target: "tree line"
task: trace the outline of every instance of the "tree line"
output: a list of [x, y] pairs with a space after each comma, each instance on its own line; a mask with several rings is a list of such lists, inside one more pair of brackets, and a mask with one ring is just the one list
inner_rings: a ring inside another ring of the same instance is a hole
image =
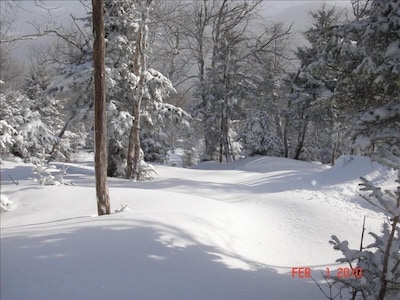
[[[398, 15], [396, 1], [351, 0], [351, 12], [341, 19], [335, 8], [324, 6], [310, 13], [311, 26], [303, 33], [308, 43], [293, 50], [291, 26], [266, 20], [259, 15], [263, 2], [259, 0], [211, 0], [193, 1], [105, 0], [105, 56], [108, 144], [107, 174], [140, 180], [153, 177], [155, 170], [147, 162], [166, 162], [170, 152], [177, 148], [184, 148], [186, 166], [207, 160], [226, 162], [245, 156], [272, 155], [333, 164], [336, 158], [343, 153], [375, 154], [379, 151], [398, 151], [399, 55]], [[2, 18], [1, 46], [1, 155], [11, 153], [27, 160], [32, 156], [45, 155], [48, 160], [69, 160], [77, 148], [94, 148], [93, 107], [93, 47], [92, 12], [89, 4], [86, 16], [73, 17], [71, 26], [36, 26], [37, 36], [50, 35], [57, 37], [55, 44], [48, 47], [32, 49], [30, 69], [22, 75], [16, 63], [12, 64], [12, 38], [6, 30], [12, 28], [12, 18]]]

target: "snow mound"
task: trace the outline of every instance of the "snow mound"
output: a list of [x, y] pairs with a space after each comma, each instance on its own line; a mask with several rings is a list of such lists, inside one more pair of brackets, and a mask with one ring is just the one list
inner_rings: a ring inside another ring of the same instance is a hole
[[191, 168], [195, 169], [206, 170], [240, 170], [250, 172], [260, 173], [264, 173], [276, 171], [293, 170], [303, 170], [307, 171], [314, 170], [322, 170], [326, 168], [326, 167], [320, 164], [307, 162], [303, 161], [286, 158], [279, 157], [261, 156], [255, 156], [247, 158], [241, 158], [235, 161], [224, 164], [212, 161], [213, 162], [203, 162]]
[[320, 270], [337, 268], [336, 260], [340, 254], [334, 251], [328, 242], [332, 234], [348, 240], [351, 247], [358, 247], [363, 216], [367, 215], [366, 231], [379, 231], [384, 215], [355, 202], [360, 176], [368, 176], [385, 183], [393, 179], [393, 173], [366, 158], [354, 156], [341, 157], [333, 167], [282, 158], [256, 156], [226, 164], [202, 163], [192, 169], [178, 168], [164, 165], [156, 166], [160, 177], [152, 182], [132, 182], [123, 179], [109, 178], [110, 193], [113, 215], [96, 217], [95, 185], [93, 167], [88, 161], [54, 165], [69, 167], [65, 178], [75, 182], [75, 186], [50, 186], [40, 189], [29, 177], [31, 166], [13, 162], [4, 162], [3, 179], [11, 175], [20, 181], [18, 186], [7, 180], [2, 182], [5, 194], [13, 199], [18, 209], [2, 214], [1, 231], [1, 283], [2, 299], [86, 299], [99, 297], [113, 299], [265, 299], [266, 295], [271, 299], [321, 299], [321, 292], [310, 279], [291, 278], [291, 268], [304, 266], [310, 267], [315, 278], [320, 278]]
[[13, 201], [9, 200], [5, 195], [0, 195], [0, 211], [9, 211], [13, 210], [14, 206], [14, 205]]
[[348, 182], [353, 182], [355, 181], [360, 182], [360, 177], [366, 177], [371, 180], [374, 180], [378, 182], [382, 182], [388, 179], [388, 178], [395, 173], [391, 171], [386, 167], [382, 165], [377, 162], [372, 161], [369, 157], [365, 157], [353, 155], [345, 155], [338, 158], [334, 166], [329, 169], [324, 171], [321, 175], [322, 180], [319, 182], [331, 185], [342, 184]]

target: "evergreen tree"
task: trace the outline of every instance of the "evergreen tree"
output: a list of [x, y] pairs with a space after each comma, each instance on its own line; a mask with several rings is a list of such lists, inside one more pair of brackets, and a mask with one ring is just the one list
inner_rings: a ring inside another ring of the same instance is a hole
[[1, 124], [0, 141], [1, 139], [1, 150], [2, 155], [9, 153], [28, 160], [33, 156], [37, 156], [43, 153], [49, 154], [52, 145], [56, 142], [56, 138], [51, 127], [43, 121], [39, 112], [34, 109], [35, 101], [30, 99], [19, 91], [5, 91], [0, 93], [0, 113], [2, 117]]
[[68, 160], [71, 152], [73, 151], [72, 146], [77, 135], [69, 131], [63, 133], [63, 135], [59, 135], [63, 128], [66, 121], [66, 114], [64, 106], [67, 102], [67, 100], [56, 96], [47, 92], [51, 82], [52, 71], [50, 71], [46, 63], [42, 62], [38, 62], [37, 64], [32, 64], [28, 76], [25, 81], [24, 91], [32, 101], [32, 110], [39, 113], [41, 121], [49, 127], [56, 138], [47, 155], [50, 155], [49, 159]]
[[[347, 128], [354, 141], [358, 135], [362, 135], [364, 139], [368, 138], [365, 134], [369, 131], [374, 132], [373, 128], [367, 129], [368, 124], [375, 126], [374, 122], [363, 122], [368, 118], [365, 113], [379, 117], [379, 110], [392, 110], [394, 105], [398, 104], [400, 100], [400, 83], [398, 79], [400, 74], [400, 22], [399, 3], [395, 0], [373, 0], [370, 9], [365, 10], [364, 16], [346, 24], [330, 28], [326, 37], [317, 41], [322, 54], [319, 63], [330, 68], [338, 71], [339, 75], [334, 95], [335, 102]], [[380, 125], [381, 129], [386, 126], [392, 127], [391, 123], [396, 121], [395, 117]], [[398, 139], [392, 139], [392, 145], [398, 144]], [[374, 152], [380, 147], [372, 147]], [[361, 119], [362, 126], [356, 119]], [[353, 145], [360, 145], [360, 140]]]
[[[335, 121], [335, 109], [331, 96], [335, 87], [336, 73], [325, 66], [316, 64], [321, 57], [320, 50], [318, 46], [318, 40], [326, 35], [328, 31], [336, 22], [336, 11], [334, 7], [329, 9], [324, 5], [315, 12], [310, 12], [313, 22], [313, 27], [306, 31], [305, 35], [310, 45], [297, 49], [296, 55], [300, 63], [300, 67], [296, 74], [290, 74], [290, 92], [288, 96], [288, 105], [285, 114], [284, 141], [286, 157], [291, 156], [296, 159], [301, 159], [314, 160], [319, 159], [326, 163], [334, 159], [334, 155], [328, 155], [321, 150], [331, 146]], [[321, 133], [321, 128], [326, 128]]]
[[381, 234], [370, 232], [375, 241], [371, 244], [364, 247], [361, 242], [361, 249], [350, 249], [348, 246], [348, 241], [341, 241], [333, 234], [331, 242], [335, 250], [341, 251], [344, 256], [336, 261], [343, 263], [348, 263], [352, 270], [362, 270], [360, 276], [349, 276], [345, 278], [332, 277], [330, 285], [337, 287], [341, 294], [346, 289], [354, 300], [359, 298], [369, 300], [399, 299], [400, 295], [400, 255], [399, 251], [400, 245], [400, 157], [388, 153], [377, 159], [382, 163], [398, 170], [397, 187], [393, 190], [386, 190], [384, 192], [372, 182], [362, 177], [361, 191], [369, 191], [370, 195], [362, 195], [363, 198], [382, 211], [388, 216], [388, 222], [383, 223]]
[[[126, 170], [131, 129], [135, 119], [139, 120], [143, 116], [157, 116], [157, 123], [168, 124], [167, 119], [181, 118], [182, 122], [189, 117], [178, 109], [165, 109], [165, 104], [161, 102], [173, 89], [170, 81], [160, 73], [145, 66], [140, 72], [138, 72], [142, 62], [137, 59], [139, 51], [137, 42], [140, 31], [141, 13], [142, 5], [147, 5], [147, 1], [123, 0], [105, 0], [105, 7], [106, 69], [108, 132], [108, 176], [126, 176]], [[68, 127], [72, 130], [79, 124], [85, 124], [87, 141], [92, 140], [93, 132], [93, 90], [92, 86], [93, 76], [92, 72], [93, 68], [91, 41], [92, 37], [88, 34], [85, 38], [80, 37], [70, 41], [73, 50], [65, 57], [56, 77], [48, 89], [68, 96], [71, 100], [64, 105], [71, 111], [63, 129], [63, 133]], [[146, 127], [146, 120], [140, 124], [143, 124], [143, 135], [152, 136], [158, 144], [160, 136], [169, 136], [168, 128]], [[164, 156], [168, 149], [168, 145], [164, 143], [159, 143], [161, 147], [157, 149], [150, 147], [145, 148], [146, 152], [140, 156], [142, 159], [159, 155]], [[140, 89], [143, 99], [142, 105], [137, 108], [132, 109]], [[91, 18], [91, 13], [85, 20], [88, 25]], [[145, 166], [145, 162], [140, 162], [141, 168]], [[147, 153], [147, 151], [158, 151], [158, 153]], [[147, 52], [142, 58], [146, 59]]]
[[133, 104], [135, 91], [139, 79], [137, 75], [134, 71], [134, 60], [136, 48], [136, 38], [139, 28], [137, 6], [135, 1], [122, 1], [106, 0], [105, 5], [106, 12], [105, 19], [106, 59], [106, 66], [108, 74], [107, 97], [111, 111], [109, 113], [109, 124], [108, 131], [109, 135], [108, 154], [108, 176], [124, 176], [126, 167], [127, 153], [129, 142], [129, 132], [134, 120], [130, 112]]
[[[170, 81], [158, 71], [148, 68], [147, 64], [148, 46], [146, 41], [148, 32], [147, 19], [147, 12], [152, 4], [151, 1], [110, 1], [105, 3], [108, 10], [106, 17], [107, 63], [110, 73], [111, 88], [109, 96], [119, 120], [111, 120], [112, 127], [110, 134], [109, 155], [110, 159], [108, 172], [110, 176], [122, 175], [124, 169], [124, 176], [133, 177], [140, 180], [140, 169], [145, 166], [144, 162], [136, 163], [131, 160], [145, 159], [156, 161], [164, 161], [169, 147], [164, 138], [170, 134], [167, 130], [168, 119], [178, 119], [182, 121], [189, 116], [181, 110], [171, 105], [164, 104], [163, 100], [169, 93], [174, 90]], [[141, 149], [145, 150], [144, 155], [140, 155]], [[114, 126], [122, 120], [121, 126]], [[132, 124], [126, 129], [126, 122]], [[139, 121], [142, 129], [139, 132]], [[140, 143], [140, 138], [144, 143]], [[135, 170], [135, 165], [139, 170]]]
[[357, 118], [352, 124], [352, 130], [355, 142], [352, 147], [367, 149], [366, 153], [379, 162], [398, 171], [397, 185], [394, 190], [388, 190], [384, 192], [372, 182], [362, 177], [361, 190], [371, 192], [369, 194], [362, 197], [388, 215], [388, 222], [384, 223], [381, 234], [371, 233], [376, 241], [370, 245], [353, 250], [348, 248], [348, 242], [339, 240], [336, 236], [332, 236], [331, 242], [336, 250], [340, 250], [345, 256], [337, 261], [345, 262], [363, 269], [363, 280], [345, 279], [335, 278], [333, 284], [349, 288], [353, 300], [359, 295], [363, 299], [398, 299], [400, 295], [400, 259], [399, 255], [400, 239], [400, 171], [399, 132], [400, 109], [399, 102], [400, 26], [400, 3], [396, 0], [373, 0], [370, 7], [362, 18], [358, 18], [353, 22], [341, 26], [335, 27], [330, 30], [331, 37], [324, 46], [324, 63], [342, 71], [336, 91], [338, 104], [343, 113], [347, 113], [348, 119]]
[[[203, 42], [206, 40], [202, 37], [206, 23], [199, 22], [198, 27], [201, 36], [197, 36], [199, 51], [200, 81], [198, 87], [198, 93], [201, 97], [201, 101], [197, 107], [197, 113], [202, 114], [205, 141], [206, 147], [203, 160], [211, 160], [228, 161], [234, 159], [238, 153], [233, 148], [237, 133], [232, 126], [234, 122], [243, 118], [243, 103], [252, 96], [253, 87], [246, 73], [247, 65], [248, 48], [246, 44], [249, 38], [246, 26], [261, 1], [239, 1], [241, 2], [223, 0], [216, 2], [217, 6], [213, 6], [215, 13], [212, 17], [206, 19], [205, 10], [203, 21], [212, 24], [212, 50], [210, 62], [208, 69], [204, 62]], [[199, 18], [203, 17], [203, 12], [199, 11]]]
[[269, 119], [269, 114], [261, 109], [256, 109], [253, 114], [251, 118], [246, 119], [243, 125], [244, 126], [241, 131], [241, 139], [243, 146], [244, 154], [247, 156], [257, 155], [261, 155], [282, 156], [282, 149], [283, 149], [281, 140], [274, 134], [272, 127], [272, 123]]

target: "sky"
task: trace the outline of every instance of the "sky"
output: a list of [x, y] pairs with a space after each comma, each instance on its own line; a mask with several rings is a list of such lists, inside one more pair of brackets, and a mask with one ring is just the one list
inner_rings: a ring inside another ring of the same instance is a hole
[[[13, 33], [17, 35], [29, 34], [33, 32], [32, 23], [43, 23], [53, 22], [66, 25], [71, 23], [71, 14], [77, 17], [85, 15], [85, 10], [81, 3], [77, 0], [61, 1], [56, 1], [45, 1], [39, 2], [42, 7], [38, 7], [34, 1], [17, 1], [18, 5], [15, 10], [16, 17], [17, 21], [14, 25]], [[284, 22], [288, 25], [293, 24], [292, 30], [295, 34], [294, 39], [294, 43], [304, 43], [301, 33], [304, 29], [308, 27], [310, 20], [307, 12], [319, 8], [324, 1], [295, 1], [291, 0], [285, 1], [272, 1], [264, 0], [262, 4], [261, 15], [272, 22]], [[14, 52], [14, 56], [17, 61], [24, 62], [29, 61], [29, 48], [42, 43], [47, 43], [48, 39], [42, 38], [37, 41], [26, 41], [21, 43], [17, 43]], [[333, 5], [341, 9], [350, 3], [346, 0], [342, 1], [326, 1], [329, 5]], [[2, 10], [4, 14], [4, 6], [11, 1], [1, 1]], [[90, 0], [85, 2], [91, 7]], [[52, 8], [46, 11], [43, 7]]]

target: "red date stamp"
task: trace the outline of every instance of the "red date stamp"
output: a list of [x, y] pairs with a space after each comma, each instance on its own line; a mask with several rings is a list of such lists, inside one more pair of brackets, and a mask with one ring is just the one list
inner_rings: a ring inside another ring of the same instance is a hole
[[[340, 267], [336, 269], [338, 270], [332, 270], [328, 267], [326, 267], [324, 276], [328, 279], [332, 277], [332, 276], [338, 279], [351, 279], [349, 278], [361, 279], [363, 276], [363, 269], [359, 267], [354, 268], [346, 267]], [[292, 267], [291, 274], [292, 278], [309, 278], [313, 275], [312, 274], [311, 268], [307, 267]]]

